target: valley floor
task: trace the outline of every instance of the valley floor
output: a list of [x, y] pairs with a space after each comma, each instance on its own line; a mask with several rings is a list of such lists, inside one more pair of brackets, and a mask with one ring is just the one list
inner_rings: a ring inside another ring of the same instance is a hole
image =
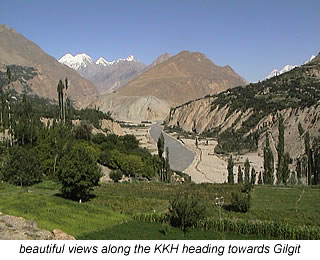
[[[184, 172], [191, 176], [193, 183], [223, 183], [227, 181], [227, 157], [219, 156], [214, 153], [214, 148], [218, 145], [217, 141], [213, 139], [199, 140], [197, 147], [194, 139], [181, 138], [179, 142], [177, 138], [177, 134], [173, 133], [166, 133], [178, 142], [194, 154], [194, 159], [190, 161], [190, 155], [186, 155], [185, 160], [188, 161], [188, 166], [183, 165]], [[150, 136], [151, 125], [144, 127], [131, 127], [123, 128], [125, 134], [131, 134], [136, 136], [139, 141], [141, 146], [149, 150], [153, 154], [157, 154], [157, 145], [155, 140]], [[257, 152], [240, 155], [234, 155], [234, 179], [237, 180], [237, 173], [239, 164], [243, 169], [246, 158], [248, 157], [251, 167], [254, 167], [257, 173], [263, 170], [263, 158]], [[172, 157], [175, 150], [170, 148], [169, 152]], [[182, 152], [178, 156], [184, 156]]]

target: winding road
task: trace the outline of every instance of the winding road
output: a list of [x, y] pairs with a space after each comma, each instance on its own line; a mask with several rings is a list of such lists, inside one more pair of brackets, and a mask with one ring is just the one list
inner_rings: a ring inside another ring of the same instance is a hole
[[176, 139], [170, 136], [164, 132], [163, 131], [161, 126], [157, 124], [151, 126], [150, 133], [151, 136], [154, 141], [157, 142], [159, 137], [162, 131], [165, 141], [165, 150], [167, 146], [169, 149], [169, 160], [170, 166], [173, 170], [182, 171], [183, 171], [193, 162], [194, 158], [194, 153], [186, 148]]

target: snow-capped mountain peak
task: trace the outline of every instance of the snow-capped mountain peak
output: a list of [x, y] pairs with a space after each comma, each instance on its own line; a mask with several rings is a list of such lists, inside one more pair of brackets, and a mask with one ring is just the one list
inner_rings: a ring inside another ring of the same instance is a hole
[[127, 58], [123, 59], [124, 58], [120, 58], [115, 62], [119, 63], [117, 62], [136, 62], [137, 61], [135, 57], [133, 55], [129, 55]]
[[108, 61], [102, 57], [101, 57], [94, 62], [94, 61], [90, 56], [85, 53], [78, 54], [74, 56], [68, 53], [69, 54], [66, 54], [58, 60], [60, 63], [64, 64], [73, 69], [78, 70], [82, 68], [86, 68], [89, 65], [93, 65], [102, 66], [106, 67], [120, 62], [137, 62], [138, 60], [132, 55], [131, 55], [124, 59], [120, 58], [115, 61]]
[[312, 55], [309, 60], [305, 61], [304, 64], [306, 64], [311, 61], [317, 56], [313, 55]]
[[[296, 65], [288, 65], [284, 66], [281, 70], [275, 69], [266, 77], [264, 78], [266, 79], [273, 78], [271, 77], [277, 76], [284, 73], [289, 71], [295, 68], [296, 67], [298, 66]], [[311, 61], [317, 56], [313, 55], [302, 64], [306, 64]]]
[[67, 54], [58, 60], [59, 62], [64, 64], [73, 69], [77, 70], [81, 68], [87, 67], [90, 64], [94, 64], [94, 62], [92, 58], [88, 55], [86, 53], [82, 53], [74, 56], [70, 54]]
[[275, 69], [264, 79], [267, 79], [272, 78], [272, 77], [280, 75], [293, 69], [298, 66], [296, 65], [285, 65], [281, 70]]
[[100, 57], [95, 63], [95, 64], [104, 66], [108, 66], [113, 64], [115, 63], [114, 61], [110, 62], [105, 59], [102, 57]]

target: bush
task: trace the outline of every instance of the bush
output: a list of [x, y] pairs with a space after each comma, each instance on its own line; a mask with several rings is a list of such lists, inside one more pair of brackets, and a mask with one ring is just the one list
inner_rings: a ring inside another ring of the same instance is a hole
[[91, 136], [92, 126], [88, 123], [85, 121], [81, 121], [79, 125], [74, 126], [73, 131], [74, 138], [80, 140], [85, 140], [89, 141], [91, 140]]
[[192, 196], [187, 194], [183, 195], [177, 195], [174, 199], [170, 201], [168, 216], [169, 222], [172, 226], [176, 227], [180, 227], [183, 232], [186, 233], [189, 227], [195, 226], [197, 222], [205, 217], [206, 210], [205, 207], [200, 204], [199, 201]]
[[231, 203], [230, 207], [232, 211], [240, 212], [244, 213], [248, 211], [250, 207], [250, 194], [245, 193], [233, 192], [232, 191]]
[[119, 182], [119, 180], [121, 180], [123, 176], [123, 174], [121, 170], [117, 169], [118, 170], [112, 170], [109, 176], [114, 182]]
[[2, 179], [7, 182], [16, 185], [24, 186], [28, 186], [41, 181], [42, 179], [42, 175], [39, 158], [38, 157], [34, 150], [23, 148], [18, 146], [10, 149], [8, 157], [5, 161], [2, 170]]
[[249, 183], [245, 183], [241, 188], [241, 191], [244, 193], [248, 193], [252, 191], [253, 189], [253, 184]]
[[62, 184], [61, 191], [63, 196], [70, 199], [79, 200], [85, 200], [89, 199], [91, 190], [92, 191], [95, 185], [97, 187], [101, 174], [101, 169], [98, 167], [96, 159], [92, 154], [82, 143], [73, 145], [71, 149], [61, 160], [58, 167], [58, 177]]

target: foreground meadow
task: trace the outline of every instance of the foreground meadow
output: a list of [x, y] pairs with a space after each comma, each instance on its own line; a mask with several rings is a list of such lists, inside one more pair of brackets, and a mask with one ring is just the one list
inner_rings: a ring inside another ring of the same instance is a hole
[[269, 186], [255, 186], [251, 194], [251, 209], [245, 213], [235, 212], [228, 210], [232, 192], [241, 190], [241, 186], [224, 184], [187, 184], [179, 185], [150, 182], [130, 183], [116, 183], [104, 184], [96, 188], [94, 195], [88, 202], [82, 203], [65, 199], [59, 195], [59, 184], [51, 181], [46, 181], [32, 186], [27, 189], [5, 184], [0, 184], [0, 211], [9, 215], [19, 216], [36, 221], [41, 229], [51, 230], [58, 228], [78, 239], [278, 239], [283, 237], [272, 236], [268, 233], [264, 234], [250, 234], [250, 232], [230, 232], [226, 229], [222, 232], [215, 229], [206, 229], [194, 228], [185, 234], [177, 228], [172, 227], [160, 221], [151, 221], [135, 217], [143, 215], [162, 215], [167, 212], [170, 200], [179, 194], [185, 193], [192, 194], [207, 208], [206, 213], [208, 219], [219, 222], [219, 210], [216, 206], [215, 201], [216, 197], [224, 196], [224, 206], [221, 210], [221, 219], [238, 222], [245, 221], [249, 223], [271, 223], [282, 228], [283, 224], [299, 228], [313, 228], [317, 233], [320, 228], [320, 208], [319, 204], [320, 192], [319, 187], [309, 187], [297, 186], [291, 187]]

